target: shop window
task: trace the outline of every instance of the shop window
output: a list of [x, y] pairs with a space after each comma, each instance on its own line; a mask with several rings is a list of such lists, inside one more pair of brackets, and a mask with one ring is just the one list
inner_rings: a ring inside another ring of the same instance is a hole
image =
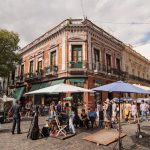
[[84, 83], [82, 82], [74, 82], [72, 83], [75, 87], [76, 86], [84, 88]]
[[97, 102], [102, 102], [102, 92], [95, 92], [94, 96], [95, 98], [95, 107], [97, 104]]

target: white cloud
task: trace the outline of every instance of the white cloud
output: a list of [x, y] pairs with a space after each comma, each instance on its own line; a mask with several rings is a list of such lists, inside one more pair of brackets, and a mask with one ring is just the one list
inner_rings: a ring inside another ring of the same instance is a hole
[[148, 44], [147, 44], [139, 46], [132, 48], [134, 49], [141, 54], [146, 58], [150, 60], [150, 43]]
[[0, 8], [0, 28], [6, 28], [9, 30], [13, 30], [19, 33], [21, 40], [20, 44], [23, 46], [36, 38], [41, 35], [55, 26], [63, 20], [70, 17], [75, 18], [79, 18], [83, 17], [81, 6], [81, 2], [83, 2], [83, 9], [87, 17], [97, 25], [103, 28], [111, 34], [112, 34], [123, 42], [136, 45], [141, 42], [150, 42], [150, 37], [147, 36], [149, 29], [150, 24], [139, 24], [141, 25], [133, 24], [119, 24], [103, 23], [106, 22], [118, 23], [143, 22], [150, 22], [150, 8], [149, 10], [150, 1], [148, 0], [140, 1], [142, 0], [123, 0], [125, 1], [119, 0], [12, 0], [0, 0], [1, 3]]

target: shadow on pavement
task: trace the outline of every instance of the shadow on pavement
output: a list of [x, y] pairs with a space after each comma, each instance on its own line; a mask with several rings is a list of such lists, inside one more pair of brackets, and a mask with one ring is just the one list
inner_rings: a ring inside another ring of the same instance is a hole
[[143, 132], [140, 134], [142, 134], [142, 138], [139, 138], [134, 135], [135, 136], [131, 136], [131, 138], [133, 141], [133, 142], [146, 148], [150, 148], [150, 135]]
[[11, 129], [2, 129], [1, 128], [0, 133], [10, 133], [11, 131]]
[[150, 131], [150, 126], [142, 126], [141, 129], [146, 131]]

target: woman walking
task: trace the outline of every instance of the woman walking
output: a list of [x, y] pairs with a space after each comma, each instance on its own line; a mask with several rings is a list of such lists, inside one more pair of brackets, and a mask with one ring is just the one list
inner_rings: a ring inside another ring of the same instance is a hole
[[137, 107], [134, 101], [131, 106], [131, 112], [133, 119], [134, 117], [134, 122], [136, 122], [137, 114]]

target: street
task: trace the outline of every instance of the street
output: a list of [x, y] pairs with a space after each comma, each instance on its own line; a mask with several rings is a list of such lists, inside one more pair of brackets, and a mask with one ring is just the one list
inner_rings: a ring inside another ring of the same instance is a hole
[[[27, 140], [27, 135], [30, 124], [30, 120], [28, 118], [24, 118], [22, 122], [21, 123], [22, 134], [16, 134], [12, 135], [10, 130], [12, 125], [12, 123], [7, 123], [2, 125], [2, 129], [0, 131], [0, 150], [50, 150], [48, 149], [55, 150], [105, 150], [110, 150], [115, 148], [116, 143], [111, 144], [108, 146], [101, 146], [103, 145], [98, 146], [94, 143], [89, 142], [82, 139], [84, 137], [88, 135], [97, 131], [97, 128], [93, 131], [88, 131], [84, 130], [83, 132], [78, 133], [75, 136], [65, 140], [56, 139], [51, 137], [40, 139], [39, 139], [35, 141], [28, 139]], [[123, 131], [128, 134], [127, 135], [127, 136], [123, 138], [123, 146], [125, 149], [140, 150], [149, 150], [150, 148], [150, 123], [148, 122], [142, 122], [141, 125], [143, 138], [141, 139], [135, 137], [136, 128], [136, 124], [122, 124]], [[40, 128], [44, 125], [45, 121], [45, 117], [40, 117], [39, 120]], [[116, 149], [118, 149], [118, 145], [117, 144]]]

